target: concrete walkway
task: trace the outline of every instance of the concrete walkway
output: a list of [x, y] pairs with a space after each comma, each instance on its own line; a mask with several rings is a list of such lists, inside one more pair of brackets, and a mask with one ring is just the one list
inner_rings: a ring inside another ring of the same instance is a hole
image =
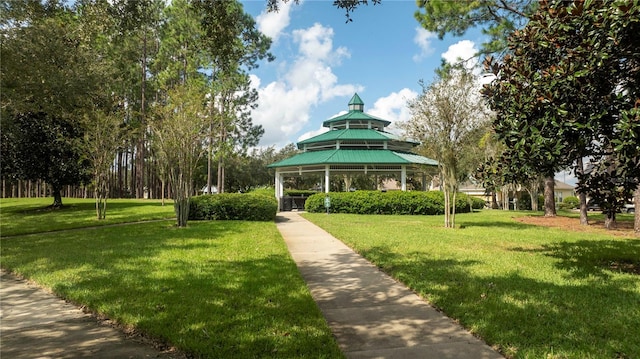
[[156, 349], [149, 343], [142, 343], [134, 338], [128, 338], [120, 331], [104, 323], [100, 323], [93, 317], [74, 306], [44, 291], [40, 288], [29, 284], [4, 271], [0, 271], [0, 358], [26, 359], [31, 358], [185, 358], [181, 354], [161, 351]]
[[500, 354], [429, 305], [414, 293], [385, 274], [341, 242], [294, 212], [280, 212], [277, 217], [277, 225], [314, 298], [330, 326], [342, 350], [348, 358], [449, 358], [468, 359], [503, 358]]

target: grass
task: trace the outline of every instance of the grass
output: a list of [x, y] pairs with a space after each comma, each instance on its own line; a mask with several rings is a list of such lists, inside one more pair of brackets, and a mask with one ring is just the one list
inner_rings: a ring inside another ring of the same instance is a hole
[[47, 206], [53, 203], [53, 198], [32, 198], [10, 199], [0, 199], [0, 234], [4, 237], [9, 236], [79, 228], [91, 226], [99, 226], [131, 222], [161, 219], [174, 218], [175, 214], [172, 201], [167, 201], [163, 207], [161, 200], [109, 199], [107, 203], [107, 214], [105, 220], [97, 220], [95, 210], [95, 199], [63, 198], [64, 207], [57, 209], [52, 209]]
[[[2, 267], [32, 280], [61, 296], [110, 318], [125, 327], [130, 327], [158, 340], [164, 341], [196, 357], [254, 358], [259, 357], [290, 358], [338, 358], [342, 355], [325, 321], [307, 289], [274, 223], [233, 221], [189, 222], [189, 228], [179, 230], [171, 220], [165, 221], [114, 226], [1, 238]], [[153, 213], [143, 202], [122, 200], [120, 210], [122, 214], [131, 213], [136, 220], [149, 215], [163, 217], [164, 213]], [[11, 203], [3, 202], [3, 216], [20, 221], [20, 213], [34, 215], [33, 205], [17, 201]], [[66, 210], [64, 224], [75, 228], [91, 216], [81, 203]], [[53, 226], [37, 224], [38, 228], [50, 230]], [[34, 229], [28, 228], [23, 233], [32, 233]], [[26, 226], [31, 222], [22, 220], [22, 225]], [[111, 213], [118, 213], [117, 205]], [[56, 217], [47, 213], [47, 219]]]
[[621, 263], [640, 267], [640, 240], [636, 238], [568, 231], [519, 223], [511, 217], [529, 215], [525, 212], [483, 211], [478, 213], [456, 215], [457, 223], [465, 228], [453, 230], [443, 228], [443, 216], [372, 216], [337, 214], [307, 214], [303, 215], [346, 243], [385, 271], [404, 283], [464, 326], [509, 357], [517, 358], [640, 358], [640, 342], [637, 338], [640, 319], [640, 275], [622, 271]]

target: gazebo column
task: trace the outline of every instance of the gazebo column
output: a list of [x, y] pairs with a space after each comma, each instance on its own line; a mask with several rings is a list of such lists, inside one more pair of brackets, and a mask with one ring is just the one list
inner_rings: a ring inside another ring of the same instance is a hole
[[427, 189], [426, 178], [427, 178], [425, 173], [422, 173], [422, 189], [423, 191], [427, 191]]
[[401, 166], [401, 189], [402, 191], [406, 191], [406, 179], [407, 175], [406, 170], [406, 166], [402, 165], [404, 166]]
[[325, 182], [324, 180], [325, 188], [325, 193], [329, 193], [330, 189], [330, 167], [329, 165], [325, 165]]
[[280, 203], [280, 198], [282, 198], [283, 194], [283, 175], [276, 168], [275, 179], [275, 194], [276, 198]]

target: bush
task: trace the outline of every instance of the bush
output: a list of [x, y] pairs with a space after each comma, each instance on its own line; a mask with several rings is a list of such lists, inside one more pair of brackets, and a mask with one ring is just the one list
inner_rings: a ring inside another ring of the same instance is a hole
[[571, 196], [564, 198], [562, 203], [563, 203], [564, 206], [569, 209], [573, 209], [578, 208], [580, 204], [580, 200], [576, 197], [574, 196]]
[[261, 187], [259, 188], [255, 188], [248, 192], [249, 194], [254, 195], [260, 195], [269, 196], [273, 198], [275, 198], [275, 189], [272, 187]]
[[[441, 191], [412, 192], [393, 191], [389, 192], [369, 191], [357, 191], [353, 192], [335, 192], [329, 193], [330, 201], [330, 213], [376, 214], [395, 214], [438, 215], [444, 213], [444, 195]], [[471, 208], [479, 209], [484, 207], [484, 200], [471, 197], [459, 192], [456, 199], [456, 213], [470, 212]], [[326, 193], [318, 193], [309, 197], [305, 204], [305, 210], [309, 212], [325, 212], [324, 202]]]
[[275, 198], [261, 193], [256, 194], [250, 193], [246, 194], [236, 193], [225, 193], [221, 194], [204, 195], [191, 198], [190, 203], [189, 220], [238, 220], [261, 221], [274, 221], [279, 207]]
[[[471, 208], [474, 210], [479, 210], [484, 208], [486, 204], [484, 199], [476, 197], [470, 196], [468, 196], [468, 197], [471, 202]], [[459, 196], [462, 194], [460, 193], [457, 195]], [[466, 197], [466, 193], [461, 195], [465, 195]]]
[[296, 197], [302, 196], [307, 197], [318, 193], [317, 191], [309, 190], [285, 190], [284, 193], [285, 196], [298, 196]]
[[521, 192], [517, 203], [518, 210], [532, 210], [531, 197], [531, 195], [527, 192]]

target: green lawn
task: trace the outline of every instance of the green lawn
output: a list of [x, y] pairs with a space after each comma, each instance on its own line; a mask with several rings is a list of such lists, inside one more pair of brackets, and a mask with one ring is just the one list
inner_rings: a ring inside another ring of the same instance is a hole
[[[306, 218], [319, 225], [415, 291], [510, 358], [640, 358], [640, 275], [622, 271], [629, 268], [640, 268], [640, 239], [606, 234], [582, 233], [529, 225], [516, 221], [511, 217], [529, 215], [525, 212], [485, 211], [478, 213], [456, 215], [457, 224], [465, 227], [453, 230], [442, 228], [443, 216], [372, 216], [337, 214], [303, 214]], [[618, 220], [632, 220], [631, 216], [621, 215]]]
[[[197, 357], [246, 358], [268, 357], [287, 358], [342, 358], [332, 334], [303, 281], [274, 223], [233, 221], [190, 222], [187, 229], [176, 229], [173, 220], [156, 222], [43, 233], [36, 235], [4, 237], [1, 241], [2, 266], [28, 278], [70, 300], [108, 317], [127, 327], [134, 327], [152, 337], [169, 343]], [[8, 225], [12, 232], [32, 233], [37, 229], [68, 228], [96, 224], [89, 213], [91, 209], [81, 203], [57, 213], [34, 211], [35, 201], [2, 201], [2, 234]], [[156, 202], [121, 200], [119, 209], [113, 208], [111, 214], [121, 213], [125, 220], [130, 212], [133, 220], [165, 215], [169, 212], [155, 212]], [[26, 216], [39, 216], [50, 224], [36, 223], [22, 219], [20, 213]], [[5, 217], [17, 221], [19, 225], [5, 223]]]
[[161, 200], [109, 199], [107, 203], [107, 214], [105, 220], [96, 220], [95, 199], [63, 198], [63, 208], [53, 209], [47, 207], [53, 203], [53, 198], [30, 198], [14, 199], [8, 198], [0, 200], [0, 235], [7, 236], [86, 227], [149, 220], [175, 218], [175, 214], [172, 201], [167, 201], [163, 207]]

